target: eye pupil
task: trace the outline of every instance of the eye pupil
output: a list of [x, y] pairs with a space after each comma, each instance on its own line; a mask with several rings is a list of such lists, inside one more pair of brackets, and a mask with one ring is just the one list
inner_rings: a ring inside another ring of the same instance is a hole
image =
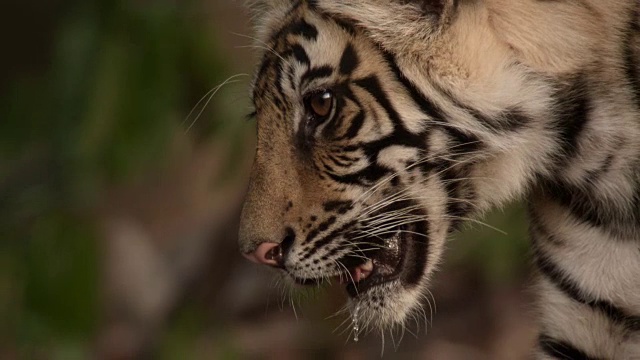
[[317, 116], [321, 117], [325, 117], [330, 115], [333, 105], [333, 94], [329, 91], [326, 91], [312, 95], [309, 104], [313, 113]]

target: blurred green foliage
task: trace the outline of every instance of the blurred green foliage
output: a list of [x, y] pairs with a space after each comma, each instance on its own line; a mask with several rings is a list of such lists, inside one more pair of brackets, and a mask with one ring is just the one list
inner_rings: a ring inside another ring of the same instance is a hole
[[524, 203], [516, 203], [491, 212], [477, 222], [470, 220], [463, 231], [455, 235], [451, 245], [452, 250], [448, 260], [452, 266], [464, 266], [481, 272], [481, 278], [495, 285], [516, 284], [522, 282], [523, 276], [529, 268], [527, 229]]
[[[152, 168], [162, 166], [170, 142], [177, 132], [184, 132], [186, 115], [199, 98], [229, 73], [218, 56], [211, 32], [197, 15], [197, 2], [160, 0], [151, 3], [124, 1], [79, 1], [63, 5], [64, 16], [53, 19], [53, 53], [40, 59], [45, 71], [13, 76], [0, 100], [0, 274], [0, 355], [4, 345], [9, 353], [29, 349], [28, 354], [34, 355], [39, 347], [69, 343], [88, 343], [99, 322], [99, 245], [93, 213], [108, 186], [131, 180]], [[209, 108], [189, 132], [194, 141], [205, 141], [222, 126], [212, 119], [214, 111]], [[55, 351], [62, 357], [71, 350], [63, 346]], [[45, 48], [52, 44], [32, 44]]]

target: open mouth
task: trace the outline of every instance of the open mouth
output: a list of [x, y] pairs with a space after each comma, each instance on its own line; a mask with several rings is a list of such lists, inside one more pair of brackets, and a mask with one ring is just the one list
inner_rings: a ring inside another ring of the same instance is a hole
[[[381, 245], [373, 251], [367, 252], [367, 259], [364, 263], [361, 261], [355, 265], [345, 265], [346, 269], [341, 273], [335, 277], [341, 283], [346, 285], [346, 291], [352, 298], [356, 298], [375, 287], [399, 278], [402, 272], [405, 257], [404, 255], [408, 240], [400, 228], [392, 236], [384, 239]], [[297, 283], [303, 285], [311, 285], [318, 284], [319, 279], [301, 279], [296, 278]]]
[[372, 253], [370, 258], [363, 264], [350, 268], [348, 268], [350, 272], [346, 289], [348, 294], [354, 298], [366, 292], [370, 289], [385, 283], [398, 279], [402, 271], [406, 242], [406, 238], [402, 236], [403, 232], [399, 229], [392, 237], [385, 239], [381, 248]]

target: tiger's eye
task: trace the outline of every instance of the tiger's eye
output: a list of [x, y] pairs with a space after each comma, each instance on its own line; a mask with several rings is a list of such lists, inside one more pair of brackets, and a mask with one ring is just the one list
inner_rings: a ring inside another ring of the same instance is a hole
[[333, 94], [329, 91], [325, 91], [312, 95], [309, 101], [310, 110], [318, 117], [326, 117], [330, 115], [333, 105]]

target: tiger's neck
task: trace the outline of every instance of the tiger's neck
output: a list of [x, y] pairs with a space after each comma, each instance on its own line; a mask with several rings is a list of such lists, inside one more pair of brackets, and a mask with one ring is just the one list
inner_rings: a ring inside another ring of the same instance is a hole
[[[422, 60], [416, 53], [400, 54], [396, 61], [415, 86], [440, 109], [447, 126], [468, 134], [483, 144], [477, 157], [481, 158], [471, 172], [479, 210], [485, 210], [524, 196], [540, 197], [546, 193], [561, 202], [580, 219], [598, 226], [608, 223], [623, 229], [620, 235], [640, 237], [635, 225], [640, 224], [640, 202], [639, 198], [640, 166], [640, 42], [638, 16], [630, 9], [638, 4], [633, 1], [617, 1], [612, 4], [593, 2], [560, 2], [556, 4], [560, 13], [550, 14], [547, 2], [487, 0], [483, 2], [461, 3], [453, 23], [424, 51], [430, 55]], [[613, 7], [617, 17], [598, 19], [601, 6]], [[619, 24], [619, 17], [628, 18], [622, 30], [619, 25], [608, 27], [607, 22]], [[546, 36], [542, 32], [558, 28], [562, 35]], [[521, 6], [523, 11], [507, 11], [512, 6]]]
[[[618, 34], [598, 34], [587, 38], [605, 40], [586, 46], [594, 52], [588, 56], [558, 58], [556, 62], [563, 66], [549, 66], [550, 58], [532, 60], [522, 48], [509, 66], [496, 72], [500, 86], [508, 88], [524, 77], [530, 85], [526, 94], [491, 89], [475, 92], [472, 75], [463, 87], [448, 90], [464, 110], [450, 118], [456, 127], [470, 131], [485, 145], [483, 157], [473, 168], [471, 177], [480, 210], [488, 209], [513, 198], [527, 197], [530, 210], [530, 231], [535, 262], [538, 272], [537, 289], [541, 295], [539, 306], [540, 335], [537, 350], [540, 358], [563, 354], [585, 358], [627, 359], [640, 354], [640, 79], [640, 34], [637, 15], [633, 14], [624, 29], [618, 29]], [[475, 124], [463, 116], [465, 112], [474, 114]], [[514, 33], [505, 33], [502, 38], [508, 39]]]

